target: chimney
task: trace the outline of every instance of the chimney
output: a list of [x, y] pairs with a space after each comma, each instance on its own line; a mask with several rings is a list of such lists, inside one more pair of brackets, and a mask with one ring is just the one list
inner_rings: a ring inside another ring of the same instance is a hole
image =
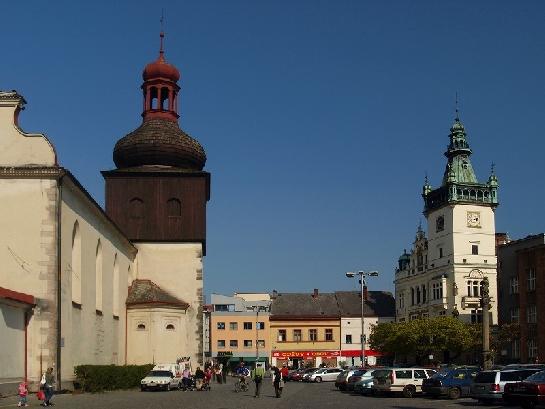
[[277, 290], [273, 289], [271, 297], [272, 300], [274, 300], [278, 297], [278, 293]]
[[364, 301], [368, 301], [368, 291], [367, 286], [363, 286], [363, 293], [362, 291], [363, 299]]
[[317, 298], [319, 294], [319, 290], [316, 288], [315, 288], [312, 295], [313, 298]]

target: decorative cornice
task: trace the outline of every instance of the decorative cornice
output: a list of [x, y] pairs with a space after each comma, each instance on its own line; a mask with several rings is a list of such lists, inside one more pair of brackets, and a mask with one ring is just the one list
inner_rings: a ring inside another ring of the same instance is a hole
[[0, 178], [28, 178], [35, 179], [39, 178], [56, 179], [65, 174], [67, 172], [61, 167], [0, 167]]

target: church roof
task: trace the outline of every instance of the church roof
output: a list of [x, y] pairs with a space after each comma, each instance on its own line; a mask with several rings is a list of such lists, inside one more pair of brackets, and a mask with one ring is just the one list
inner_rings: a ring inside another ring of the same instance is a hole
[[172, 295], [148, 279], [137, 279], [130, 285], [126, 304], [128, 307], [133, 306], [153, 305], [155, 304], [167, 306], [171, 306], [179, 308], [186, 309], [190, 306], [188, 303], [183, 301]]

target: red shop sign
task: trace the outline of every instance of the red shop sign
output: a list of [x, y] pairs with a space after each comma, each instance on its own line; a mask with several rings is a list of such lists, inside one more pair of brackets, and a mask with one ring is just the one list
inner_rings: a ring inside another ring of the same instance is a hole
[[314, 358], [319, 357], [328, 358], [332, 358], [341, 356], [340, 351], [276, 351], [272, 353], [272, 357], [279, 358]]

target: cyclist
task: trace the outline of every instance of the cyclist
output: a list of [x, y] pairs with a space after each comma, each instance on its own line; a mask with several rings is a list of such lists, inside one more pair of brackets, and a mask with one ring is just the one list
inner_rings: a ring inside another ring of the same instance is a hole
[[247, 386], [246, 381], [246, 377], [250, 376], [250, 371], [248, 367], [246, 367], [244, 362], [240, 362], [236, 370], [236, 374], [239, 378], [239, 383], [240, 381], [241, 386]]

